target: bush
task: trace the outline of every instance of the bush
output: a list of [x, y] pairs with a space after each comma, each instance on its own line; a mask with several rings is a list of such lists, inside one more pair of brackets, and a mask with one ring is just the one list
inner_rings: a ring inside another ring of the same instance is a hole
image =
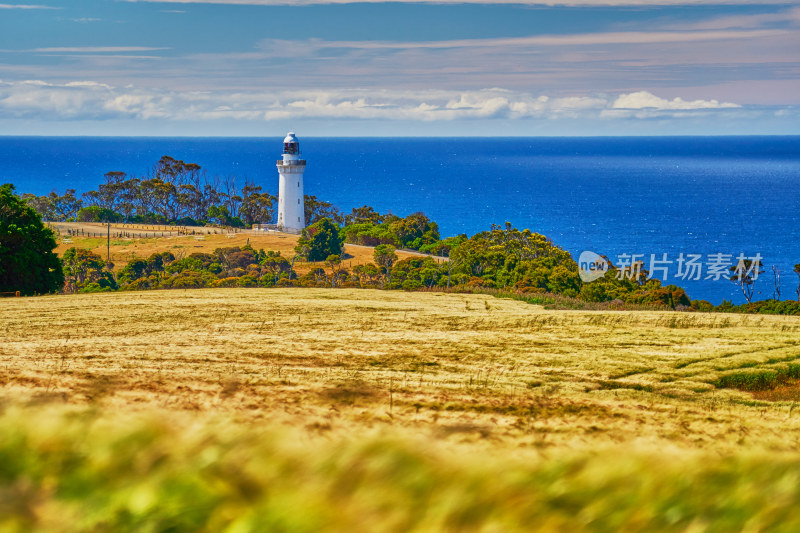
[[329, 255], [341, 255], [343, 241], [339, 234], [339, 228], [328, 218], [324, 218], [304, 229], [301, 237], [295, 250], [300, 256], [304, 257], [309, 261], [324, 261]]
[[78, 290], [78, 293], [90, 293], [111, 292], [115, 289], [108, 285], [104, 286], [97, 282], [93, 282], [84, 286]]
[[161, 286], [163, 288], [183, 289], [196, 288], [202, 288], [210, 285], [213, 280], [203, 276], [201, 273], [189, 271], [185, 271], [164, 280]]
[[12, 185], [8, 184], [0, 186], [0, 292], [12, 292], [19, 291], [26, 296], [38, 293], [52, 293], [62, 289], [64, 282], [64, 276], [61, 263], [53, 250], [57, 247], [53, 232], [44, 226], [40, 215], [24, 201], [17, 196]]
[[82, 208], [78, 211], [76, 219], [81, 222], [120, 222], [124, 219], [123, 215], [110, 209], [104, 208], [97, 206], [91, 206]]

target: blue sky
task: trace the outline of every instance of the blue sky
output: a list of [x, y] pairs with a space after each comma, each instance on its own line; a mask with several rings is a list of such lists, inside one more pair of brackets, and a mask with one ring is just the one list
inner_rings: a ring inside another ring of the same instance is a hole
[[49, 0], [0, 4], [0, 135], [177, 135], [268, 136], [294, 129], [305, 135], [637, 135], [800, 134], [800, 5], [796, 2], [664, 0], [574, 0], [564, 3], [535, 1], [348, 2], [344, 0], [183, 0], [179, 1]]

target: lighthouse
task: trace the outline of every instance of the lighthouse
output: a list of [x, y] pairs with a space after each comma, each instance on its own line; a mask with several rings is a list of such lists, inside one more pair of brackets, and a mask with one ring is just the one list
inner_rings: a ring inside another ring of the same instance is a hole
[[301, 156], [299, 144], [294, 132], [289, 132], [283, 142], [283, 158], [277, 161], [277, 167], [279, 174], [279, 187], [277, 227], [279, 231], [300, 234], [305, 226], [303, 178], [306, 162]]

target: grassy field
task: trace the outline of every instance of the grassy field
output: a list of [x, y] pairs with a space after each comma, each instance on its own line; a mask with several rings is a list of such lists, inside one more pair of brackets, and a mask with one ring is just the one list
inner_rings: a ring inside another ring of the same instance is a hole
[[[105, 235], [106, 229], [104, 224], [82, 223], [50, 223], [56, 231], [61, 231], [55, 251], [61, 257], [70, 247], [87, 248], [105, 259], [110, 251], [110, 259], [115, 265], [114, 270], [118, 271], [134, 258], [146, 258], [155, 253], [170, 252], [177, 258], [186, 257], [196, 252], [210, 253], [219, 248], [250, 245], [257, 250], [277, 251], [290, 261], [295, 254], [294, 249], [298, 242], [300, 236], [286, 233], [240, 230], [236, 233], [225, 233], [221, 230], [212, 228], [197, 228], [189, 227], [182, 230], [204, 234], [178, 235], [171, 226], [150, 226], [123, 224], [112, 225], [110, 232], [124, 235], [128, 232], [132, 237], [112, 236], [109, 243]], [[374, 247], [345, 244], [343, 258], [345, 268], [373, 262]], [[312, 263], [297, 260], [294, 270], [301, 275], [315, 268], [322, 266], [322, 262]], [[66, 233], [66, 228], [81, 230], [89, 234], [96, 232], [103, 233], [103, 237], [80, 236], [71, 236]], [[396, 254], [401, 259], [421, 254], [400, 250]], [[210, 231], [218, 231], [221, 233], [207, 233]], [[155, 232], [160, 234], [154, 237]]]
[[190, 530], [194, 531], [333, 530], [378, 531], [436, 530], [651, 531], [792, 531], [800, 527], [800, 456], [797, 451], [800, 440], [800, 317], [644, 312], [549, 311], [522, 302], [475, 295], [315, 289], [209, 289], [3, 299], [0, 337], [0, 531]]

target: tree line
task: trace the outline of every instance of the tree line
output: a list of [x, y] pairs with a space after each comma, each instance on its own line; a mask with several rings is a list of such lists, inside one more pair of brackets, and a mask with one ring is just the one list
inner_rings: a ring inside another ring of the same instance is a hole
[[209, 178], [199, 165], [183, 161], [164, 155], [155, 165], [148, 176], [134, 177], [118, 171], [107, 172], [100, 186], [77, 197], [74, 189], [67, 189], [63, 195], [53, 192], [42, 197], [27, 193], [21, 196], [47, 221], [121, 222], [161, 224], [202, 225], [210, 223], [232, 226], [241, 226], [257, 223], [270, 223], [274, 217], [275, 196], [246, 180], [239, 184], [235, 176]]
[[[200, 226], [211, 224], [239, 227], [274, 223], [276, 197], [261, 187], [245, 180], [240, 187], [235, 176], [209, 178], [199, 165], [182, 161], [169, 156], [162, 156], [146, 177], [132, 177], [123, 172], [114, 171], [104, 174], [104, 181], [97, 188], [76, 196], [76, 189], [67, 189], [62, 195], [54, 191], [47, 195], [22, 194], [22, 198], [47, 221], [114, 222]], [[312, 195], [305, 195], [305, 226], [327, 218], [343, 230], [345, 242], [372, 246], [383, 244], [435, 253], [442, 256], [448, 245], [440, 243], [438, 225], [422, 213], [414, 213], [406, 217], [379, 213], [369, 206], [355, 208], [347, 215], [336, 206]]]
[[[277, 197], [246, 179], [242, 182], [235, 176], [209, 176], [199, 165], [182, 161], [165, 155], [156, 163], [147, 176], [135, 177], [120, 171], [107, 172], [99, 186], [78, 196], [75, 189], [66, 189], [63, 195], [54, 191], [47, 195], [39, 196], [23, 192], [22, 197], [45, 221], [114, 222], [200, 226], [211, 224], [237, 227], [274, 223], [276, 215], [275, 208]], [[305, 195], [305, 224], [309, 225], [323, 218], [329, 218], [339, 224], [347, 222], [350, 216], [343, 215], [339, 208], [313, 195]]]
[[[581, 302], [630, 304], [690, 310], [800, 314], [800, 303], [772, 299], [735, 306], [727, 301], [716, 307], [702, 300], [691, 300], [682, 288], [650, 279], [646, 270], [636, 267], [636, 275], [622, 275], [612, 264], [608, 275], [591, 283], [581, 282], [578, 266], [570, 254], [544, 236], [526, 229], [520, 230], [507, 223], [469, 237], [462, 235], [440, 240], [437, 225], [420, 212], [404, 217], [380, 214], [366, 205], [344, 216], [333, 205], [322, 202], [320, 212], [338, 216], [317, 219], [304, 230], [292, 257], [282, 257], [279, 252], [242, 247], [220, 248], [211, 253], [195, 253], [181, 258], [167, 252], [144, 258], [133, 258], [116, 274], [113, 266], [89, 250], [70, 248], [60, 260], [52, 251], [56, 245], [54, 236], [42, 223], [41, 218], [26, 200], [16, 195], [12, 185], [0, 187], [0, 292], [20, 290], [23, 294], [207, 287], [270, 287], [274, 286], [351, 287], [414, 290], [498, 291], [520, 295], [554, 294]], [[372, 263], [347, 268], [344, 244], [350, 242], [375, 245]], [[400, 260], [396, 252], [399, 247], [435, 250], [447, 261], [419, 255]], [[294, 269], [297, 259], [317, 263], [301, 276]], [[744, 279], [743, 290], [751, 292], [753, 279]], [[800, 302], [800, 263], [794, 269], [799, 281], [797, 291]]]

